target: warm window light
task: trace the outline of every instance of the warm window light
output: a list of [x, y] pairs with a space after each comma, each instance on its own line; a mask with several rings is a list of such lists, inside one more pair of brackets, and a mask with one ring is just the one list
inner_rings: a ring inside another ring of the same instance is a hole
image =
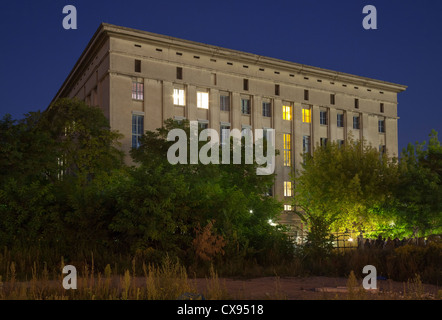
[[286, 120], [291, 120], [291, 106], [283, 106], [283, 119]]
[[291, 181], [284, 181], [284, 196], [287, 197], [291, 197], [292, 195], [292, 186]]
[[291, 135], [289, 134], [285, 134], [283, 135], [284, 141], [284, 166], [290, 166], [291, 164]]
[[307, 108], [303, 108], [302, 111], [302, 116], [303, 122], [307, 123], [311, 123], [311, 110]]
[[174, 89], [173, 98], [174, 105], [184, 106], [185, 104], [185, 98], [184, 89]]
[[206, 92], [197, 92], [197, 107], [199, 108], [208, 109], [209, 107], [209, 94]]
[[348, 240], [349, 242], [353, 242], [353, 238], [350, 237]]

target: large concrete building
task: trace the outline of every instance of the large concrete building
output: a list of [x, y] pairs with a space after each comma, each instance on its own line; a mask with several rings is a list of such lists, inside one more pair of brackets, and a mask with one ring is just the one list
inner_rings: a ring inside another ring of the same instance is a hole
[[287, 203], [281, 222], [292, 225], [295, 234], [300, 225], [298, 218], [291, 212], [290, 201], [292, 190], [289, 174], [293, 168], [300, 168], [303, 152], [312, 152], [314, 148], [329, 141], [343, 143], [350, 135], [356, 139], [364, 137], [371, 145], [392, 156], [398, 155], [397, 94], [405, 90], [406, 86], [295, 63], [200, 43], [108, 24], [101, 24], [55, 97], [77, 97], [92, 105], [98, 105], [109, 119], [111, 128], [123, 133], [122, 147], [126, 152], [137, 145], [139, 136], [146, 130], [156, 130], [167, 118], [198, 120], [201, 126], [216, 129], [228, 128], [275, 129], [276, 148], [281, 152], [276, 164], [276, 178], [273, 193], [277, 198]]

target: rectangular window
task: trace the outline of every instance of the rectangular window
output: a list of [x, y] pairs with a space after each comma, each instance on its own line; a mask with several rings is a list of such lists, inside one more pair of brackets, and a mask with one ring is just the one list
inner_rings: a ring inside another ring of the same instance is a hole
[[359, 99], [356, 98], [354, 101], [354, 107], [357, 109], [359, 109]]
[[309, 100], [309, 90], [304, 90], [304, 100], [307, 101]]
[[220, 133], [221, 131], [220, 138], [220, 144], [223, 145], [227, 143], [228, 143], [229, 136], [230, 132], [230, 125], [226, 124], [221, 124], [220, 127]]
[[338, 112], [337, 117], [337, 127], [343, 128], [344, 126], [344, 114], [339, 114]]
[[384, 145], [379, 145], [379, 153], [381, 157], [385, 154], [386, 154], [386, 146]]
[[207, 92], [199, 92], [198, 90], [197, 95], [197, 108], [208, 109], [209, 109], [209, 93]]
[[198, 125], [199, 129], [204, 130], [202, 129], [207, 129], [208, 127], [208, 121], [198, 121]]
[[302, 111], [302, 121], [305, 123], [311, 123], [311, 109], [309, 108], [303, 108]]
[[327, 145], [328, 139], [326, 138], [320, 138], [320, 145], [321, 147], [325, 147]]
[[262, 105], [262, 115], [265, 117], [271, 117], [271, 103], [269, 102], [263, 102]]
[[320, 124], [323, 125], [327, 125], [328, 123], [327, 115], [327, 111], [320, 111]]
[[292, 118], [292, 107], [290, 106], [283, 106], [283, 120], [291, 120]]
[[176, 89], [175, 87], [173, 95], [173, 101], [174, 105], [183, 106], [185, 106], [185, 93], [184, 89]]
[[182, 67], [177, 67], [176, 70], [176, 78], [180, 80], [184, 79], [183, 78], [183, 71]]
[[249, 80], [247, 79], [243, 79], [243, 89], [244, 91], [248, 91], [249, 89]]
[[286, 205], [285, 203], [284, 207], [284, 211], [292, 211], [292, 206], [290, 205]]
[[220, 110], [223, 111], [230, 111], [230, 96], [228, 95], [220, 95]]
[[132, 116], [132, 148], [138, 148], [140, 145], [140, 139], [142, 136], [144, 132], [144, 115], [134, 114]]
[[307, 153], [310, 154], [310, 136], [303, 136], [303, 153]]
[[292, 195], [292, 185], [291, 181], [284, 181], [284, 196], [287, 197], [291, 197]]
[[141, 60], [135, 60], [134, 69], [135, 72], [140, 73], [141, 71]]
[[276, 84], [275, 85], [275, 95], [278, 96], [280, 95], [280, 85]]
[[337, 140], [338, 147], [340, 148], [344, 146], [345, 140]]
[[385, 120], [383, 119], [379, 120], [378, 121], [378, 129], [379, 133], [385, 133]]
[[384, 113], [384, 103], [380, 103], [380, 112], [383, 113]]
[[283, 143], [284, 159], [284, 166], [288, 166], [287, 167], [291, 166], [291, 135], [289, 134], [283, 134], [283, 139], [284, 139]]
[[353, 129], [360, 129], [360, 116], [353, 116]]
[[335, 94], [330, 94], [330, 103], [331, 105], [335, 105]]
[[250, 115], [251, 113], [250, 99], [243, 99], [245, 98], [241, 99], [241, 110], [242, 114], [246, 115]]
[[132, 99], [137, 100], [143, 100], [144, 98], [144, 86], [143, 82], [139, 81], [136, 80], [138, 79], [132, 79]]

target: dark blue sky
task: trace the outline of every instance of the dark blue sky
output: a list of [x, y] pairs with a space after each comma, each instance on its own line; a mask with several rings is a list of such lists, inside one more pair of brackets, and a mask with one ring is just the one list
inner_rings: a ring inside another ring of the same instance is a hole
[[[407, 91], [399, 95], [399, 145], [401, 150], [409, 142], [426, 140], [432, 128], [441, 133], [442, 105], [442, 1], [370, 0], [247, 1], [241, 0], [229, 1], [151, 1], [147, 0], [75, 1], [34, 0], [1, 2], [0, 11], [0, 25], [2, 32], [0, 52], [1, 117], [6, 113], [12, 114], [14, 118], [21, 118], [25, 112], [45, 109], [51, 101], [101, 22], [105, 22], [272, 57], [295, 62], [402, 84], [409, 86]], [[362, 8], [367, 4], [376, 5], [378, 16], [378, 30], [363, 30], [362, 25]], [[76, 5], [78, 13], [78, 30], [65, 30], [62, 26], [62, 8], [68, 4]]]

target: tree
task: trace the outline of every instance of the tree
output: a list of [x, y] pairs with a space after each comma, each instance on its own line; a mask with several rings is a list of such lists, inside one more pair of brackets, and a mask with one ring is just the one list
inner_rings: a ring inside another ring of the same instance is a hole
[[391, 221], [392, 213], [384, 209], [386, 204], [392, 200], [392, 189], [398, 178], [396, 159], [390, 159], [385, 155], [380, 155], [378, 151], [360, 140], [354, 141], [350, 139], [342, 148], [335, 142], [330, 143], [323, 147], [317, 147], [312, 157], [306, 155], [304, 163], [301, 170], [292, 175], [295, 188], [293, 204], [298, 215], [307, 223], [320, 219], [328, 222], [332, 232], [341, 232], [347, 230], [357, 230], [362, 231], [376, 229], [379, 223]]
[[438, 139], [438, 133], [433, 129], [429, 136], [428, 145], [425, 141], [421, 143], [409, 144], [406, 150], [402, 151], [400, 165], [400, 180], [395, 191], [397, 220], [399, 224], [404, 225], [408, 235], [413, 236], [425, 236], [432, 233], [442, 233], [442, 147]]

